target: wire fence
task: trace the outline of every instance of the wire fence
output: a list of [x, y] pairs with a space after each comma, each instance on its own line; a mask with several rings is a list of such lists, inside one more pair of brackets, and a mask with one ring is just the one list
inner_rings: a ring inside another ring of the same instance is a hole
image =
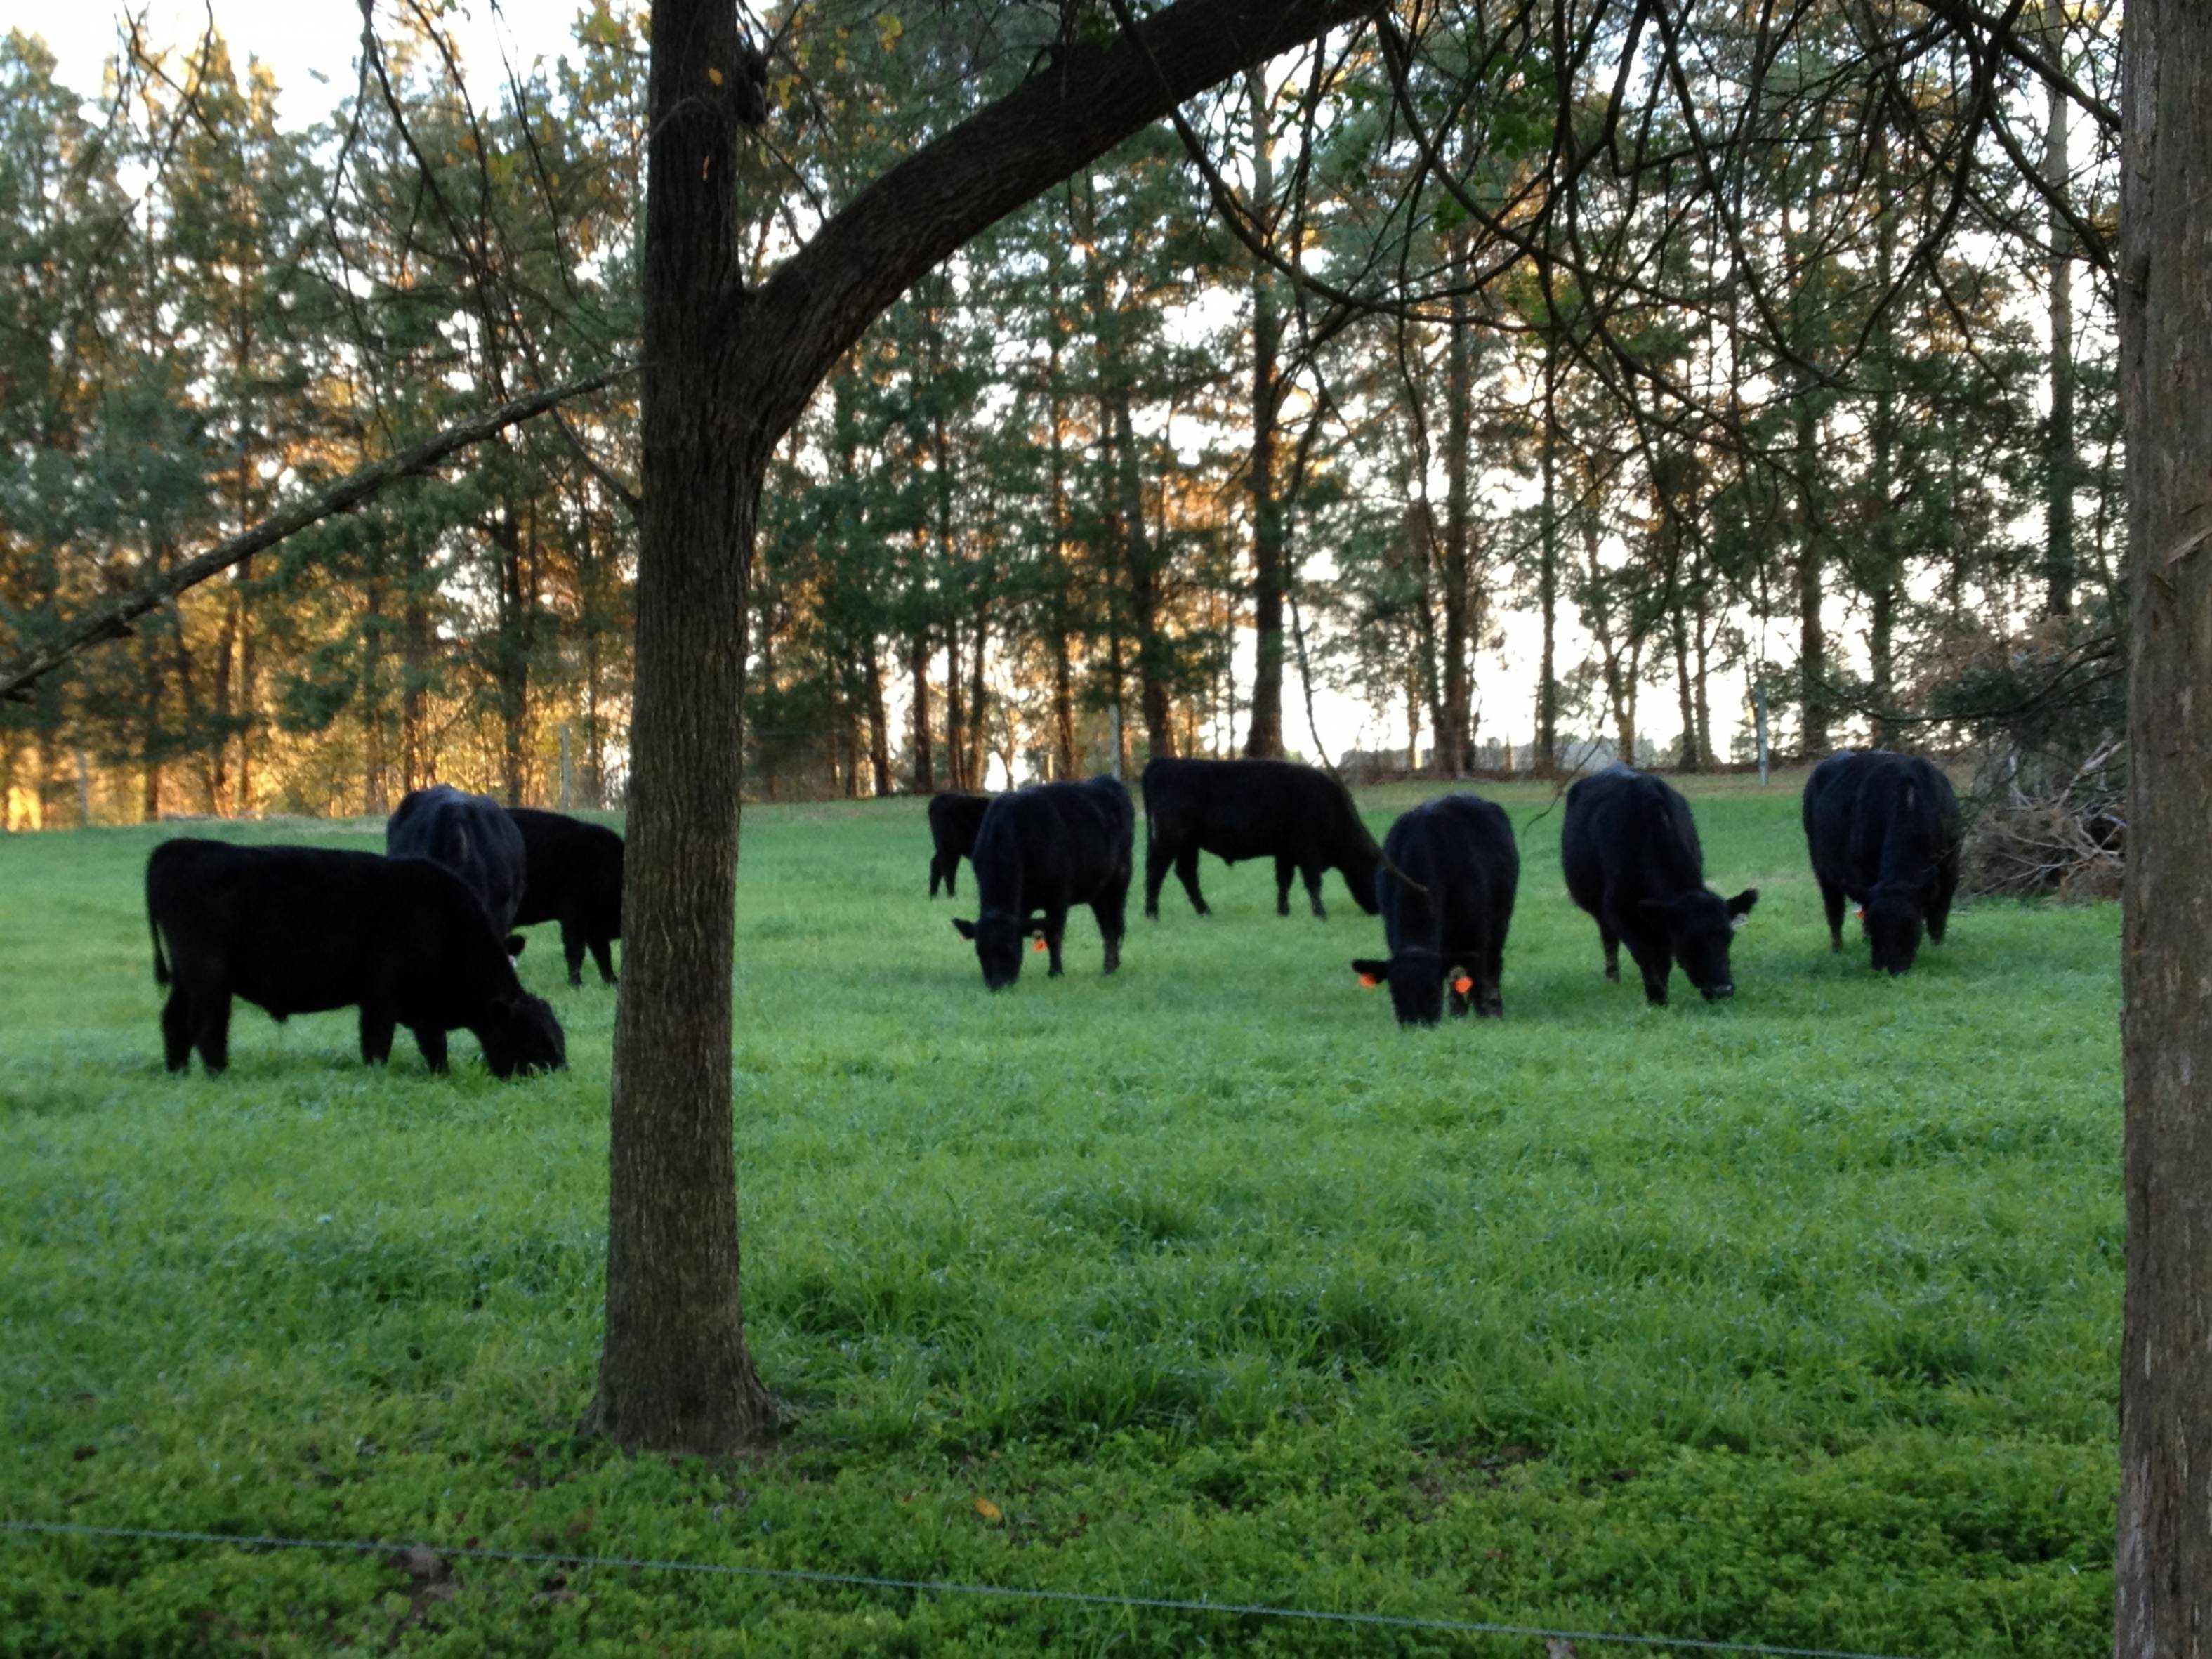
[[57, 1522], [0, 1521], [0, 1534], [15, 1537], [56, 1536], [224, 1546], [237, 1548], [286, 1549], [416, 1558], [418, 1551], [440, 1559], [469, 1559], [584, 1570], [604, 1569], [696, 1574], [926, 1595], [1025, 1601], [1042, 1603], [1280, 1620], [1631, 1647], [1661, 1650], [1768, 1656], [1771, 1659], [1906, 1659], [1904, 1656], [1743, 1642], [1229, 1601], [1131, 1595], [744, 1565], [497, 1549], [407, 1541], [319, 1539]]

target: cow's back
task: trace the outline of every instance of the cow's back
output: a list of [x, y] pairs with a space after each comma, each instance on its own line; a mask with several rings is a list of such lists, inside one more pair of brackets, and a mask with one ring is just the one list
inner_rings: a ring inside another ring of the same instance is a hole
[[523, 847], [525, 878], [513, 926], [531, 925], [556, 919], [580, 902], [586, 910], [618, 914], [625, 854], [623, 838], [613, 830], [559, 812], [528, 808], [501, 809], [518, 831]]
[[1883, 881], [1922, 879], [1939, 861], [1956, 854], [1961, 828], [1955, 793], [1945, 775], [1923, 757], [1882, 750], [1853, 750], [1831, 755], [1816, 767], [1805, 785], [1802, 815], [1815, 875], [1859, 899]]
[[1571, 893], [1581, 907], [1595, 912], [1602, 905], [1632, 904], [1645, 898], [1660, 898], [1703, 886], [1702, 851], [1686, 800], [1662, 780], [1618, 764], [1571, 786], [1562, 830], [1562, 859]]
[[990, 799], [971, 855], [981, 909], [1021, 915], [1051, 902], [1067, 904], [1087, 902], [1128, 874], [1134, 811], [1127, 791], [1117, 781], [1107, 776], [1079, 782], [1053, 782], [1033, 785]]
[[1295, 763], [1268, 759], [1160, 759], [1149, 763], [1141, 779], [1147, 814], [1158, 830], [1230, 861], [1285, 855], [1304, 862], [1315, 854], [1333, 864], [1343, 851], [1342, 842], [1369, 839], [1342, 785], [1325, 773]]
[[522, 830], [503, 806], [489, 797], [469, 794], [442, 784], [408, 793], [386, 823], [387, 855], [424, 859], [449, 869], [476, 896], [494, 933], [503, 936], [515, 923], [528, 883], [528, 857]]

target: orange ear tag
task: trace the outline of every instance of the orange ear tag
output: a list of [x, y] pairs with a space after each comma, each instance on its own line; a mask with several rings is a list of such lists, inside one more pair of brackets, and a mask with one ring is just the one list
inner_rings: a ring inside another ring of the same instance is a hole
[[1474, 983], [1471, 977], [1462, 975], [1452, 981], [1452, 988], [1457, 994], [1463, 996], [1471, 991]]
[[1047, 951], [1048, 945], [1046, 939], [1041, 936], [1034, 939], [1031, 948], [1034, 953], [1042, 953]]
[[1369, 989], [1376, 988], [1379, 982], [1374, 975], [1363, 973], [1358, 975], [1358, 983], [1363, 988]]

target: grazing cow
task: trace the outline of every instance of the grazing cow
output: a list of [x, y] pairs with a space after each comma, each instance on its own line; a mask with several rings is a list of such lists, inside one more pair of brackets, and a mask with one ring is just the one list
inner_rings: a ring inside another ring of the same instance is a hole
[[1036, 935], [1050, 954], [1050, 976], [1062, 973], [1061, 951], [1066, 914], [1074, 904], [1089, 903], [1104, 939], [1104, 972], [1117, 969], [1132, 866], [1133, 810], [1127, 790], [1118, 780], [1103, 775], [1081, 782], [1052, 782], [1031, 786], [994, 798], [986, 813], [971, 857], [980, 905], [975, 921], [955, 920], [954, 929], [974, 943], [987, 986], [994, 991], [1012, 983], [1019, 975], [1023, 939]]
[[242, 846], [185, 837], [161, 842], [147, 862], [146, 893], [156, 984], [173, 987], [161, 1016], [166, 1065], [184, 1071], [194, 1046], [210, 1074], [225, 1069], [232, 998], [244, 998], [281, 1022], [291, 1015], [357, 1006], [362, 1060], [381, 1064], [389, 1055], [396, 1025], [407, 1026], [432, 1071], [447, 1068], [447, 1031], [463, 1027], [473, 1032], [495, 1076], [560, 1067], [565, 1063], [564, 1036], [548, 1004], [525, 992], [475, 897], [452, 872], [429, 861], [325, 848]]
[[1517, 889], [1519, 858], [1513, 832], [1504, 809], [1472, 793], [1459, 793], [1425, 803], [1399, 816], [1382, 843], [1389, 861], [1378, 872], [1376, 884], [1390, 954], [1387, 960], [1355, 959], [1352, 965], [1364, 981], [1387, 982], [1399, 1024], [1434, 1025], [1443, 1012], [1444, 981], [1451, 981], [1451, 1013], [1502, 1017], [1501, 957]]
[[512, 932], [527, 881], [527, 857], [522, 834], [505, 808], [489, 797], [470, 794], [442, 784], [407, 793], [386, 822], [386, 855], [426, 859], [453, 872], [477, 898], [495, 933], [504, 939], [510, 954], [520, 955], [525, 942]]
[[1171, 865], [1199, 915], [1211, 914], [1198, 885], [1199, 853], [1209, 852], [1229, 862], [1271, 856], [1275, 865], [1279, 915], [1289, 915], [1289, 892], [1293, 872], [1302, 875], [1315, 917], [1326, 918], [1321, 887], [1322, 872], [1334, 866], [1363, 911], [1377, 912], [1375, 880], [1381, 854], [1343, 785], [1326, 773], [1301, 764], [1273, 760], [1201, 760], [1159, 758], [1147, 763], [1140, 781], [1148, 819], [1145, 915], [1158, 919], [1159, 890]]
[[507, 812], [521, 835], [526, 854], [526, 878], [514, 924], [519, 927], [557, 920], [569, 985], [581, 986], [581, 963], [587, 946], [604, 983], [617, 981], [611, 955], [611, 942], [621, 937], [624, 843], [621, 836], [610, 829], [552, 811], [516, 807]]
[[950, 792], [932, 796], [927, 811], [933, 847], [929, 872], [929, 896], [936, 897], [941, 880], [946, 896], [955, 896], [957, 871], [961, 858], [972, 856], [978, 832], [993, 797], [981, 793]]
[[1845, 898], [1860, 905], [1873, 968], [1898, 975], [1915, 961], [1923, 932], [1942, 943], [1960, 872], [1963, 823], [1953, 787], [1942, 772], [1923, 758], [1880, 750], [1833, 753], [1814, 768], [1803, 787], [1802, 819], [1812, 866], [1821, 891], [1833, 950], [1840, 951]]
[[1643, 977], [1647, 1000], [1654, 1006], [1666, 1004], [1672, 965], [1679, 961], [1686, 975], [1708, 1000], [1735, 994], [1729, 958], [1734, 932], [1744, 925], [1759, 895], [1751, 888], [1724, 900], [1705, 886], [1700, 845], [1688, 805], [1678, 791], [1656, 777], [1616, 764], [1575, 783], [1568, 791], [1562, 837], [1563, 871], [1571, 898], [1598, 921], [1607, 980], [1619, 980], [1618, 949], [1625, 942]]

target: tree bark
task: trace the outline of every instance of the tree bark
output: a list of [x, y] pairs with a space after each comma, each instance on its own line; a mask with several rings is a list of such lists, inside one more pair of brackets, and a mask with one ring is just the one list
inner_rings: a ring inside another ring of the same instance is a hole
[[1536, 712], [1536, 755], [1532, 769], [1538, 777], [1553, 777], [1559, 769], [1558, 732], [1559, 687], [1556, 667], [1556, 632], [1558, 595], [1558, 529], [1556, 387], [1558, 343], [1553, 333], [1545, 335], [1542, 429], [1540, 437], [1541, 484], [1538, 591], [1541, 624], [1541, 643]]
[[[1437, 765], [1445, 775], [1459, 777], [1468, 771], [1471, 749], [1469, 661], [1470, 625], [1470, 446], [1473, 400], [1472, 342], [1467, 295], [1456, 284], [1449, 302], [1447, 349], [1445, 446], [1446, 504], [1441, 559], [1443, 606], [1443, 696], [1437, 713]], [[1456, 279], [1467, 268], [1463, 234], [1454, 235], [1450, 267]]]
[[2205, 1654], [2212, 1639], [2212, 979], [2203, 968], [2212, 920], [2212, 862], [2202, 855], [2203, 825], [2212, 820], [2212, 752], [2202, 740], [2202, 707], [2212, 699], [2212, 432], [2203, 416], [2212, 395], [2212, 269], [2202, 254], [2212, 234], [2212, 14], [2195, 0], [2135, 0], [2123, 36], [2124, 127], [2118, 283], [2130, 551], [2129, 720], [2130, 789], [2122, 957], [2126, 1281], [2120, 1387], [2121, 1475], [2116, 1560], [2115, 1659], [2174, 1659]]
[[623, 915], [625, 953], [617, 1004], [612, 1087], [606, 1322], [597, 1394], [584, 1425], [626, 1448], [720, 1455], [759, 1441], [774, 1425], [775, 1405], [756, 1373], [744, 1339], [731, 1109], [732, 971], [748, 584], [758, 492], [776, 434], [744, 417], [757, 398], [749, 383], [756, 341], [730, 311], [743, 271], [733, 176], [744, 51], [727, 0], [658, 0], [653, 13], [649, 104], [652, 113], [643, 265], [642, 510], [636, 587], [635, 680]]
[[1796, 465], [1799, 471], [1799, 551], [1796, 576], [1802, 688], [1801, 759], [1814, 761], [1830, 752], [1829, 700], [1823, 606], [1823, 549], [1818, 524], [1816, 416], [1802, 393], [1797, 412]]

